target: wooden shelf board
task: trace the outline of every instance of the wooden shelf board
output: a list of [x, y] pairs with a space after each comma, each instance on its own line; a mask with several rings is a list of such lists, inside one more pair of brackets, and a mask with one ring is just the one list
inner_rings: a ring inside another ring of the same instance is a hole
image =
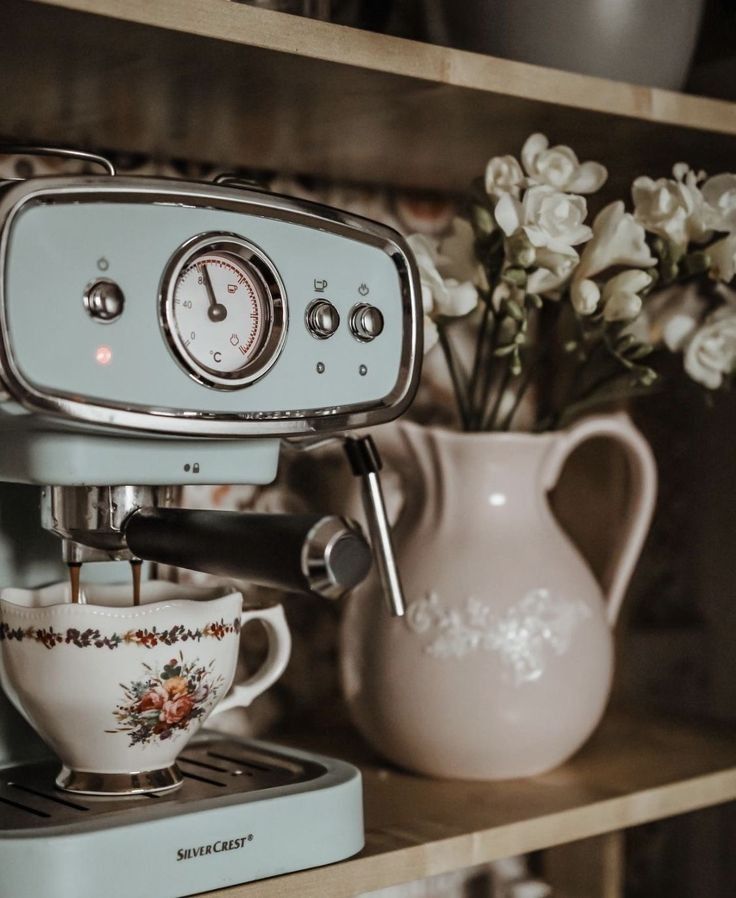
[[210, 893], [212, 898], [346, 898], [365, 892], [506, 857], [591, 837], [736, 799], [736, 734], [620, 713], [609, 714], [593, 738], [570, 762], [547, 774], [529, 779], [499, 782], [440, 781], [404, 773], [369, 760], [341, 734], [327, 735], [335, 753], [358, 762], [364, 772], [366, 848], [356, 857], [337, 864]]
[[600, 158], [612, 170], [611, 193], [625, 193], [632, 176], [643, 172], [662, 173], [682, 157], [715, 170], [732, 167], [736, 151], [736, 104], [599, 79], [390, 37], [217, 0], [5, 0], [0, 73], [5, 93], [0, 115], [1, 135], [203, 160], [223, 164], [307, 173], [356, 181], [377, 181], [438, 190], [460, 190], [481, 171], [490, 154], [516, 152], [529, 132], [543, 129], [556, 141], [570, 142], [586, 158]]

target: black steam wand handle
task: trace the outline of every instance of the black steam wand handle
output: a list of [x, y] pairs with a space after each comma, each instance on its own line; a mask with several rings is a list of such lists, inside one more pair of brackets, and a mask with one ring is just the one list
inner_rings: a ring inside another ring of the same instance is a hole
[[173, 508], [140, 508], [130, 514], [123, 524], [123, 533], [129, 548], [138, 558], [226, 577], [231, 577], [289, 592], [310, 592], [331, 598], [338, 598], [360, 583], [367, 575], [372, 563], [372, 553], [357, 524], [335, 516], [244, 513]]

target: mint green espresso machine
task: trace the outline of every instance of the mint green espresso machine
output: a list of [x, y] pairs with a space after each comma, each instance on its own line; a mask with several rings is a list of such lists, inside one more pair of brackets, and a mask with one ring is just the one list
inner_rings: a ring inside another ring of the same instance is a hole
[[[66, 576], [67, 565], [91, 565], [104, 576], [127, 562], [150, 561], [338, 599], [377, 566], [392, 613], [401, 614], [402, 603], [371, 445], [349, 431], [390, 421], [407, 409], [416, 389], [421, 357], [421, 296], [415, 267], [405, 241], [389, 228], [342, 212], [256, 190], [231, 180], [203, 183], [118, 177], [104, 159], [109, 173], [0, 182], [0, 585], [37, 586]], [[187, 753], [184, 785], [162, 797], [74, 800], [53, 788], [56, 765], [43, 744], [0, 693], [0, 898], [97, 898], [174, 898], [338, 860], [359, 851], [364, 843], [360, 773], [349, 764], [309, 753], [204, 733]], [[355, 523], [329, 515], [263, 515], [179, 508], [180, 487], [193, 484], [267, 484], [276, 478], [281, 440], [307, 445], [333, 439], [344, 441], [355, 473], [363, 476], [370, 546]]]

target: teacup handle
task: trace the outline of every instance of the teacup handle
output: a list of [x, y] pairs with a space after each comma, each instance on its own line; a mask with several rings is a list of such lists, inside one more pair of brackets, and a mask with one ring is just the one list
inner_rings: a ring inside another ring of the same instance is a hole
[[241, 628], [253, 620], [260, 620], [267, 632], [269, 644], [267, 657], [255, 674], [243, 683], [235, 684], [227, 695], [214, 709], [213, 715], [232, 708], [249, 706], [256, 697], [270, 687], [282, 674], [289, 660], [291, 648], [291, 640], [290, 631], [281, 605], [275, 605], [270, 607], [243, 611], [241, 615]]

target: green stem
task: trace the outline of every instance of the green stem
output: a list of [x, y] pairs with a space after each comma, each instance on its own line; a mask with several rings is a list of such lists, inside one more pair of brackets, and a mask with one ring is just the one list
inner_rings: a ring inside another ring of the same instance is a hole
[[487, 332], [492, 312], [489, 297], [486, 301], [481, 321], [478, 330], [476, 341], [473, 365], [469, 383], [468, 398], [469, 411], [471, 419], [471, 424], [474, 424], [477, 416], [477, 394], [481, 368], [481, 364], [483, 359]]
[[527, 366], [518, 387], [512, 406], [500, 426], [500, 431], [508, 431], [527, 391], [532, 382], [533, 376], [537, 369], [542, 353], [540, 353], [534, 361]]
[[496, 360], [495, 351], [498, 345], [498, 341], [500, 328], [496, 316], [494, 315], [495, 326], [492, 332], [485, 356], [485, 364], [482, 368], [481, 388], [474, 411], [473, 426], [475, 430], [482, 431], [484, 427], [483, 423], [485, 410], [487, 406], [494, 374], [496, 370]]
[[[502, 401], [507, 389], [512, 376], [511, 371], [511, 360], [507, 359], [503, 376], [502, 376], [494, 402], [488, 415], [482, 423], [480, 429], [484, 431], [490, 431], [495, 429], [496, 420]], [[488, 391], [483, 392], [485, 397]]]
[[439, 341], [444, 354], [454, 391], [463, 428], [466, 432], [470, 428], [469, 412], [467, 402], [467, 393], [460, 367], [456, 359], [444, 324], [438, 322], [438, 329]]

